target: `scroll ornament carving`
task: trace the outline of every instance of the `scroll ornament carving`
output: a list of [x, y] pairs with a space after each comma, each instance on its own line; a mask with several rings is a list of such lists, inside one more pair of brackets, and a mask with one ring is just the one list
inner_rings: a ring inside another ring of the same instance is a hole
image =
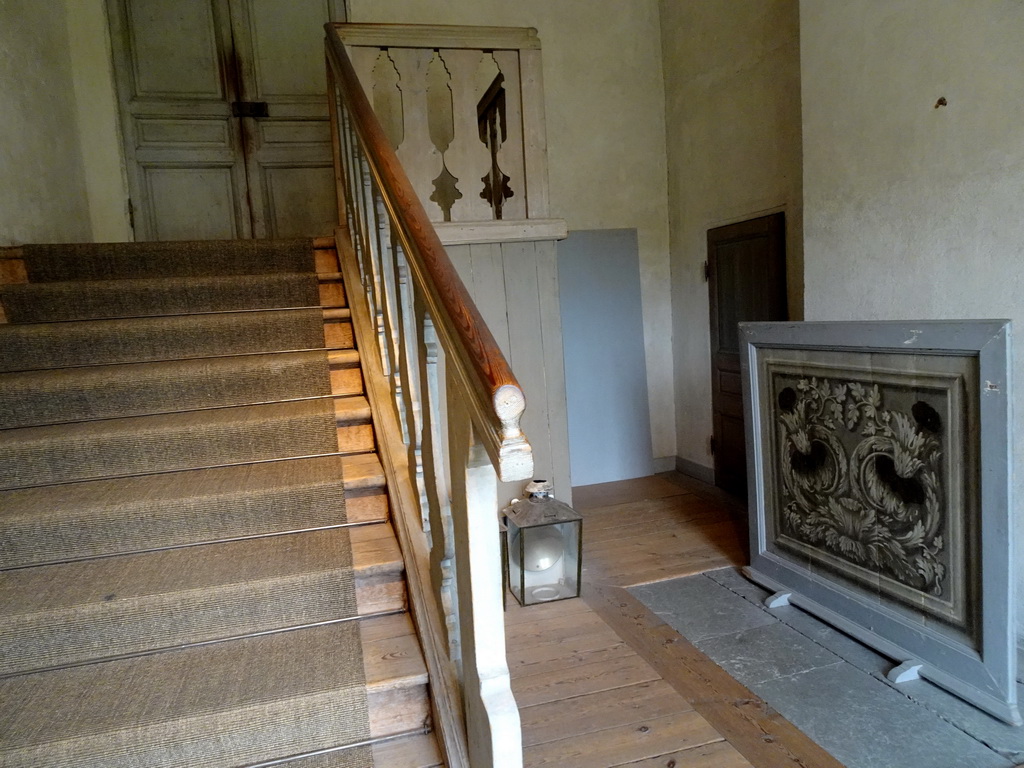
[[825, 378], [800, 379], [794, 388], [788, 385], [778, 393], [779, 465], [783, 488], [782, 533], [853, 563], [892, 578], [912, 588], [938, 596], [943, 595], [945, 578], [942, 495], [940, 479], [941, 419], [936, 409], [920, 400], [907, 412], [884, 409], [880, 387], [859, 382], [834, 383]]

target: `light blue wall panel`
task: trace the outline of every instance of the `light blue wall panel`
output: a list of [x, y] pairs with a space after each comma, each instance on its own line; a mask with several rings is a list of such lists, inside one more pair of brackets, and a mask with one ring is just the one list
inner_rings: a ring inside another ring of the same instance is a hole
[[653, 468], [644, 347], [638, 248], [636, 229], [572, 231], [558, 246], [559, 291], [563, 334], [571, 474], [573, 487], [651, 475]]

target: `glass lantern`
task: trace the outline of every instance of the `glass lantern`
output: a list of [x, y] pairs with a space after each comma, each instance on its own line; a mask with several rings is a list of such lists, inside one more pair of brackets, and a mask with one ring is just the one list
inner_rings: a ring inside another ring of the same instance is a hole
[[503, 511], [506, 518], [508, 555], [507, 560], [508, 580], [511, 591], [522, 606], [576, 597], [580, 595], [582, 559], [582, 517], [566, 504], [551, 497], [549, 482], [536, 480], [527, 485], [528, 498], [514, 502]]

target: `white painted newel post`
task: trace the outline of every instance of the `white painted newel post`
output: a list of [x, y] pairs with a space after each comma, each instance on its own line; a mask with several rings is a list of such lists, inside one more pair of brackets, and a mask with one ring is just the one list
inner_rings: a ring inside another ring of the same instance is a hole
[[471, 765], [501, 768], [522, 768], [522, 743], [520, 717], [512, 692], [506, 656], [502, 594], [503, 583], [498, 518], [497, 475], [486, 450], [476, 441], [469, 413], [460, 407], [449, 414], [449, 437], [452, 474], [452, 513], [456, 550], [456, 571], [462, 656], [462, 679]]

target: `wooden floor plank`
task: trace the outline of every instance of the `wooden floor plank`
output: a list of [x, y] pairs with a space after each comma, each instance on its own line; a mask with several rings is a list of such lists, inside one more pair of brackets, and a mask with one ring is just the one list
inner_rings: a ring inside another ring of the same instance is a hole
[[524, 708], [521, 712], [524, 744], [529, 746], [566, 738], [567, 734], [579, 735], [635, 723], [639, 724], [649, 719], [693, 710], [692, 706], [662, 679], [584, 695], [567, 701], [561, 700]]
[[509, 595], [505, 615], [505, 623], [506, 627], [522, 624], [533, 624], [552, 617], [563, 617], [575, 614], [590, 613], [591, 609], [580, 599], [572, 599], [543, 603], [527, 606], [520, 606], [513, 596]]
[[555, 767], [560, 768], [594, 768], [598, 766], [615, 766], [638, 759], [653, 758], [683, 749], [688, 746], [695, 747], [721, 740], [721, 736], [695, 711], [687, 711], [650, 719], [640, 724], [633, 723], [592, 733], [578, 734], [558, 740], [524, 748], [524, 762], [533, 768]]
[[684, 494], [689, 491], [680, 485], [660, 476], [651, 476], [640, 478], [576, 487], [572, 489], [574, 507], [580, 511], [598, 507], [608, 506], [622, 502], [634, 501], [638, 499], [653, 499]]
[[676, 751], [651, 758], [621, 764], [609, 768], [665, 768], [670, 765], [674, 768], [753, 768], [752, 764], [727, 742], [720, 741], [688, 749]]
[[576, 666], [589, 664], [608, 663], [616, 659], [634, 654], [627, 644], [612, 634], [613, 639], [602, 638], [594, 647], [587, 647], [586, 643], [579, 642], [565, 643], [552, 647], [543, 648], [524, 659], [509, 658], [509, 668], [512, 679], [536, 675], [550, 675], [567, 666]]
[[643, 682], [653, 681], [661, 677], [654, 669], [635, 653], [604, 661], [563, 666], [557, 672], [523, 676], [512, 680], [512, 689], [519, 707], [527, 707], [558, 700], [571, 698], [594, 692], [621, 688]]

